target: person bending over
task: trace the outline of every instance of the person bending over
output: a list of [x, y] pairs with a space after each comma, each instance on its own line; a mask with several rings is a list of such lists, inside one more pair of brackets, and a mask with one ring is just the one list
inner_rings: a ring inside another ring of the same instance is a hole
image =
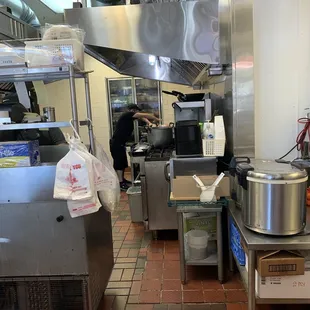
[[152, 114], [148, 113], [143, 113], [139, 107], [134, 104], [130, 104], [132, 105], [128, 105], [128, 111], [124, 112], [119, 119], [116, 125], [114, 133], [110, 142], [110, 150], [113, 160], [113, 166], [117, 173], [119, 179], [120, 185], [121, 190], [126, 191], [129, 187], [131, 183], [124, 178], [124, 172], [128, 165], [126, 151], [126, 144], [131, 137], [134, 129], [134, 120], [139, 119], [145, 122], [150, 125], [152, 121], [160, 121], [157, 117]]

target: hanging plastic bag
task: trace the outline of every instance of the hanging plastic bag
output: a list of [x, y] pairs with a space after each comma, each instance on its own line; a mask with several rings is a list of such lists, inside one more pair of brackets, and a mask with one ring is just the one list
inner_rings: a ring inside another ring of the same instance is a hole
[[91, 198], [94, 194], [94, 189], [92, 167], [92, 162], [84, 158], [74, 149], [70, 149], [68, 153], [57, 163], [56, 170], [55, 182], [54, 187], [54, 199], [73, 200], [78, 200], [87, 199]]
[[120, 190], [119, 181], [118, 177], [103, 148], [98, 141], [95, 140], [96, 156], [104, 166], [104, 171], [103, 175], [104, 183], [104, 188], [98, 192], [99, 198], [103, 206], [106, 210], [111, 212], [119, 205], [120, 197]]
[[84, 200], [73, 201], [69, 200], [67, 202], [68, 209], [71, 217], [73, 218], [81, 216], [83, 216], [97, 212], [101, 207], [101, 204], [96, 194], [95, 196], [90, 199]]
[[107, 181], [106, 177], [104, 177], [106, 173], [105, 168], [102, 162], [94, 156], [88, 152], [87, 148], [82, 142], [80, 138], [72, 137], [67, 137], [67, 141], [69, 145], [77, 149], [77, 152], [83, 157], [85, 157], [92, 161], [93, 170], [94, 174], [94, 180], [95, 190], [98, 191], [104, 190], [106, 186], [110, 186], [110, 182]]

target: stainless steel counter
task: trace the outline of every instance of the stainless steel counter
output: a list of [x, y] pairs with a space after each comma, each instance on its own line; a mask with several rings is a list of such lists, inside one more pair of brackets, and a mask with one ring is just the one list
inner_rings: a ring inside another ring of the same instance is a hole
[[296, 250], [301, 250], [310, 249], [310, 212], [308, 212], [307, 221], [307, 226], [304, 235], [291, 236], [285, 237], [274, 237], [260, 234], [253, 232], [245, 227], [243, 224], [240, 210], [234, 206], [231, 206], [229, 210], [231, 215], [235, 222], [242, 236], [246, 245], [249, 250], [255, 249], [256, 250], [292, 250], [292, 246]]
[[310, 215], [308, 211], [307, 220], [307, 227], [303, 235], [283, 237], [273, 237], [256, 233], [249, 230], [243, 225], [241, 214], [241, 211], [235, 207], [234, 203], [231, 201], [229, 208], [229, 214], [239, 230], [241, 237], [248, 252], [248, 272], [244, 266], [240, 266], [237, 259], [233, 255], [230, 249], [230, 268], [232, 269], [234, 258], [248, 293], [248, 310], [256, 310], [256, 304], [310, 304], [310, 299], [287, 299], [284, 295], [282, 299], [260, 298], [256, 297], [255, 288], [256, 253], [257, 251], [266, 250], [310, 250], [310, 235], [307, 235], [307, 232], [310, 228]]

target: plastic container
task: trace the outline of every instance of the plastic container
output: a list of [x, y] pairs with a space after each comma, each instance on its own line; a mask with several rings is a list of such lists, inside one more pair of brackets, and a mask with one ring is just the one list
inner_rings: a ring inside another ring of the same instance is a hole
[[70, 64], [75, 65], [78, 69], [83, 70], [84, 68], [84, 45], [79, 41], [75, 39], [63, 39], [61, 40], [45, 40], [29, 41], [25, 41], [26, 46], [25, 49], [25, 60], [28, 64], [29, 67], [56, 66], [61, 66]]
[[132, 186], [134, 187], [130, 187], [127, 191], [128, 198], [129, 200], [129, 204], [131, 216], [131, 221], [134, 222], [143, 222], [143, 217], [142, 202], [142, 198], [141, 187], [139, 186]]
[[193, 260], [202, 260], [208, 257], [208, 250], [207, 252], [208, 245], [209, 235], [206, 231], [202, 230], [192, 230], [188, 232], [187, 241], [188, 239], [189, 258]]
[[235, 257], [238, 261], [241, 266], [244, 266], [245, 264], [245, 253], [242, 247], [241, 242], [241, 237], [239, 232], [232, 219], [230, 217], [230, 247]]

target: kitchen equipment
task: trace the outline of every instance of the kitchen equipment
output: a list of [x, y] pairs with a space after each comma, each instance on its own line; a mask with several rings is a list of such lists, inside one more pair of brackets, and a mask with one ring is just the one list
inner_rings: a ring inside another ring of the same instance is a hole
[[189, 258], [193, 260], [201, 260], [207, 258], [208, 254], [207, 251], [209, 236], [208, 232], [207, 232], [203, 230], [192, 230], [187, 233], [187, 237], [189, 253]]
[[143, 177], [141, 173], [141, 180], [143, 203], [143, 209], [144, 219], [147, 224], [148, 229], [152, 231], [178, 229], [176, 207], [168, 207], [168, 199], [170, 194], [169, 189], [169, 185], [165, 179], [164, 171], [166, 163], [170, 158], [172, 156], [173, 148], [167, 148], [163, 149], [155, 148], [150, 150], [145, 159], [145, 173]]
[[131, 221], [135, 223], [136, 222], [143, 222], [142, 200], [141, 186], [132, 186], [134, 187], [130, 187], [127, 191], [128, 198], [129, 200], [129, 205], [131, 217]]
[[43, 110], [43, 115], [45, 118], [47, 122], [54, 122], [56, 121], [55, 108], [53, 107], [44, 107]]
[[229, 167], [230, 178], [230, 182], [231, 188], [230, 187], [231, 194], [231, 198], [236, 202], [236, 206], [240, 207], [240, 201], [242, 192], [242, 188], [238, 181], [238, 176], [236, 172], [236, 168], [239, 163], [250, 163], [250, 159], [247, 157], [233, 157], [231, 160]]
[[[191, 176], [195, 174], [198, 175], [217, 175], [217, 159], [214, 157], [200, 157], [196, 158], [188, 157], [176, 157], [175, 152], [173, 152], [171, 157], [169, 161], [165, 164], [165, 174], [167, 182], [171, 181], [178, 176]], [[171, 190], [173, 193], [173, 181], [170, 185], [171, 186]]]
[[306, 224], [306, 190], [308, 177], [306, 171], [293, 167], [289, 164], [276, 163], [275, 161], [261, 160], [256, 160], [250, 163], [241, 163], [237, 165], [238, 181], [242, 187], [243, 195], [247, 198], [242, 200], [242, 211], [243, 223], [249, 229], [264, 234], [284, 236], [297, 234], [303, 230]]
[[156, 148], [164, 148], [170, 146], [173, 142], [173, 129], [174, 125], [175, 124], [171, 123], [168, 125], [160, 125], [157, 127], [149, 127], [148, 130], [148, 142]]
[[205, 93], [200, 93], [184, 94], [180, 92], [176, 91], [168, 92], [163, 90], [162, 92], [169, 95], [177, 97], [178, 101], [183, 102], [197, 101], [201, 101], [204, 99]]
[[202, 156], [202, 143], [200, 126], [198, 121], [192, 120], [187, 120], [185, 121], [179, 121], [176, 123], [175, 134], [176, 156]]

